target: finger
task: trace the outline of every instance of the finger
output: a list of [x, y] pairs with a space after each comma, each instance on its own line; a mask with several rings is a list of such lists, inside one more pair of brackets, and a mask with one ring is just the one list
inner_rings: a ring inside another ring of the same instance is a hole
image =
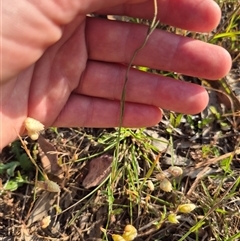
[[[158, 19], [163, 23], [169, 24], [177, 27], [194, 31], [202, 31], [204, 32], [209, 31], [216, 27], [220, 20], [221, 14], [220, 8], [215, 1], [209, 0], [166, 0], [158, 0]], [[119, 5], [99, 11], [99, 13], [104, 14], [123, 15], [137, 18], [152, 19], [154, 11], [153, 0], [149, 0], [142, 3], [136, 4], [129, 4]]]
[[[127, 0], [110, 1], [102, 0], [94, 0], [84, 1], [84, 0], [65, 2], [67, 1], [56, 1], [52, 0], [46, 1], [42, 1], [40, 5], [38, 0], [26, 1], [11, 0], [13, 1], [4, 1], [1, 11], [2, 15], [1, 17], [3, 25], [1, 29], [1, 41], [3, 46], [1, 55], [3, 60], [2, 65], [2, 70], [0, 82], [5, 81], [10, 79], [39, 59], [42, 54], [49, 46], [58, 41], [61, 37], [66, 24], [68, 24], [78, 17], [78, 22], [83, 22], [87, 13], [90, 13], [102, 7], [112, 6], [126, 2]], [[143, 0], [135, 0], [131, 2], [140, 2]]]
[[[139, 71], [135, 69], [131, 69], [128, 80], [126, 92], [126, 101], [156, 106], [165, 109], [188, 114], [195, 114], [201, 112], [206, 106], [208, 102], [208, 95], [204, 88], [200, 86], [181, 81], [168, 78], [157, 75]], [[79, 94], [114, 100], [120, 100], [121, 98], [123, 87], [125, 79], [126, 67], [122, 65], [114, 64], [107, 64], [99, 62], [90, 61], [78, 87], [74, 91]]]
[[80, 9], [79, 13], [82, 14], [87, 14], [98, 11], [102, 9], [110, 8], [116, 6], [116, 5], [120, 5], [125, 3], [132, 4], [140, 3], [149, 0], [114, 0], [116, 1], [108, 0], [90, 0], [86, 1], [83, 1], [79, 2], [80, 4], [79, 10]]
[[[119, 126], [120, 114], [120, 104], [118, 101], [114, 101], [98, 98], [94, 98], [80, 95], [72, 94], [69, 99], [67, 103], [58, 117], [53, 126], [60, 126], [69, 127], [77, 126], [92, 127], [97, 127], [101, 128], [108, 127]], [[124, 115], [123, 120], [123, 126], [132, 127], [141, 127], [152, 126], [156, 124], [161, 120], [162, 115], [160, 109], [156, 107], [140, 104], [130, 103], [126, 102]]]
[[[231, 66], [231, 58], [228, 52], [223, 48], [196, 40], [177, 35], [163, 31], [157, 29], [153, 32], [144, 48], [140, 51], [138, 53], [134, 61], [135, 65], [147, 66], [154, 69], [161, 69], [209, 79], [217, 79], [223, 77], [229, 70]], [[90, 59], [111, 62], [129, 63], [135, 50], [141, 46], [146, 36], [147, 27], [142, 25], [99, 19], [89, 18], [87, 22], [87, 41]]]

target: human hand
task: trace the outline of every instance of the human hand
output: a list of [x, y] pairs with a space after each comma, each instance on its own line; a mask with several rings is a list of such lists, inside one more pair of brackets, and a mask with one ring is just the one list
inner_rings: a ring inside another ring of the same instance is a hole
[[[103, 14], [118, 14], [151, 19], [153, 15], [153, 5], [152, 0], [145, 1], [141, 0], [128, 1], [124, 0], [113, 1], [101, 0], [44, 1], [40, 3], [36, 0], [13, 0], [3, 2], [2, 19], [2, 36], [1, 105], [0, 115], [1, 123], [0, 149], [16, 138], [18, 133], [23, 134], [23, 123], [27, 116], [37, 119], [46, 126], [66, 126], [105, 127], [118, 126], [119, 120], [121, 94], [128, 62], [130, 61], [133, 53], [142, 43], [146, 35], [147, 30], [146, 26], [94, 18], [86, 18], [87, 13], [95, 12]], [[197, 113], [204, 109], [208, 101], [207, 92], [200, 86], [132, 69], [129, 74], [129, 79], [127, 85], [125, 110], [123, 122], [123, 126], [134, 127], [150, 126], [159, 122], [161, 118], [161, 112], [159, 107], [189, 114]], [[179, 72], [184, 74], [211, 79], [217, 79], [225, 75], [230, 70], [231, 60], [229, 54], [222, 48], [159, 30], [155, 30], [144, 49], [140, 51], [135, 60], [134, 64], [153, 68]], [[160, 21], [177, 27], [195, 31], [209, 31], [216, 26], [220, 18], [220, 10], [212, 0], [158, 0]]]

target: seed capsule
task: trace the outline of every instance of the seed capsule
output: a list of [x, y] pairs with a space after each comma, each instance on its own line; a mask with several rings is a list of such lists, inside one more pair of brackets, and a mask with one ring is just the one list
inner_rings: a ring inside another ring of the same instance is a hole
[[28, 133], [28, 136], [33, 140], [37, 140], [39, 136], [39, 132], [43, 130], [44, 130], [44, 125], [40, 122], [39, 121], [34, 119], [30, 117], [27, 117], [24, 122], [25, 127]]
[[194, 204], [182, 204], [180, 205], [179, 205], [177, 210], [182, 213], [189, 213], [195, 209], [196, 207], [196, 205]]
[[28, 136], [33, 140], [37, 140], [39, 136], [39, 133], [33, 132], [35, 133], [28, 132]]
[[172, 190], [172, 186], [171, 182], [167, 179], [165, 177], [165, 179], [161, 181], [160, 185], [160, 189], [166, 192], [171, 192]]
[[147, 185], [150, 190], [150, 191], [154, 191], [154, 185], [152, 181], [150, 180], [148, 180]]
[[160, 180], [164, 180], [166, 177], [166, 176], [162, 171], [160, 174], [159, 172], [156, 176], [156, 179], [162, 181]]
[[168, 171], [172, 176], [177, 177], [181, 175], [182, 175], [183, 171], [182, 168], [181, 168], [177, 166], [170, 166], [168, 169]]
[[127, 224], [124, 230], [124, 232], [122, 236], [124, 239], [124, 240], [129, 241], [130, 241], [134, 240], [137, 236], [137, 231], [135, 227], [129, 224], [128, 226]]
[[112, 233], [112, 237], [113, 241], [126, 241], [121, 235], [113, 234]]

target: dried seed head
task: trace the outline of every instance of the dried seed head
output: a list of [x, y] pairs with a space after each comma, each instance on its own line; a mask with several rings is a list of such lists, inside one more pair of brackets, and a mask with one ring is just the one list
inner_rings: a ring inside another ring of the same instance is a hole
[[168, 221], [171, 223], [175, 224], [179, 223], [178, 218], [178, 216], [174, 213], [170, 213], [168, 216]]
[[28, 132], [28, 136], [33, 140], [37, 140], [39, 136], [39, 133], [35, 132], [34, 133], [30, 132]]
[[44, 129], [44, 125], [40, 122], [39, 121], [29, 117], [27, 117], [24, 122], [26, 129], [31, 132], [38, 132], [43, 130]]
[[147, 185], [150, 190], [150, 191], [154, 191], [154, 185], [152, 181], [150, 180], [148, 180]]
[[162, 181], [160, 180], [164, 180], [166, 177], [166, 176], [162, 171], [160, 174], [159, 172], [156, 176], [156, 179]]
[[124, 230], [124, 232], [122, 236], [124, 239], [124, 240], [129, 241], [130, 241], [134, 240], [137, 236], [137, 231], [135, 227], [129, 224], [128, 226], [127, 224]]
[[196, 205], [194, 204], [189, 203], [191, 204], [182, 204], [178, 206], [177, 210], [182, 213], [189, 213], [195, 209], [196, 207]]
[[182, 168], [181, 168], [177, 166], [170, 166], [168, 169], [168, 171], [172, 176], [177, 177], [181, 175], [182, 175], [183, 171]]
[[172, 186], [171, 182], [167, 179], [165, 177], [165, 179], [161, 181], [160, 185], [160, 189], [166, 192], [171, 192], [172, 190]]
[[34, 140], [38, 139], [39, 133], [40, 131], [44, 130], [44, 125], [40, 122], [32, 118], [28, 117], [27, 117], [24, 122], [25, 128], [27, 129], [28, 135], [32, 140]]

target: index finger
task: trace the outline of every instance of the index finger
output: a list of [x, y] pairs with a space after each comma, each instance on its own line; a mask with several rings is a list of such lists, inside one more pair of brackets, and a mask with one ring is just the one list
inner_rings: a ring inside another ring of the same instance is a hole
[[[217, 3], [212, 0], [157, 0], [158, 6], [158, 12], [157, 17], [161, 22], [184, 29], [193, 31], [206, 32], [210, 31], [215, 28], [218, 24], [220, 20], [221, 15], [221, 11]], [[119, 5], [99, 11], [98, 13], [103, 14], [124, 15], [137, 18], [152, 19], [154, 12], [154, 4], [153, 0], [150, 0], [136, 4], [125, 4]]]

